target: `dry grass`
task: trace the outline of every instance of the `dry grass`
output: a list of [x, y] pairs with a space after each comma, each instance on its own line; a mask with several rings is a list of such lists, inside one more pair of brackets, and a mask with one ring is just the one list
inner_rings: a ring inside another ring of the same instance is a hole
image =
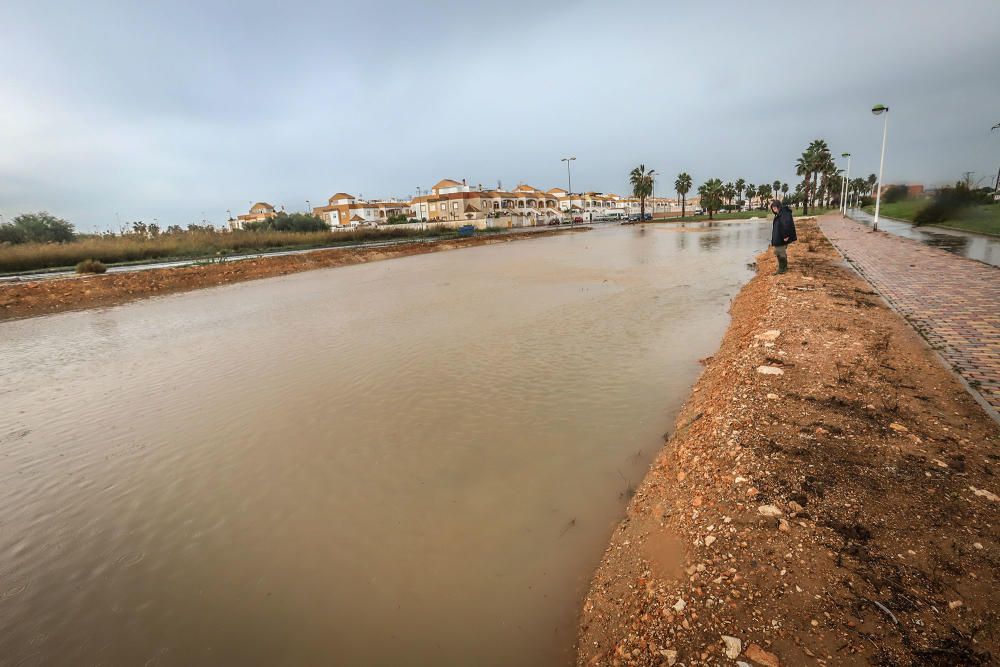
[[77, 273], [84, 274], [104, 274], [107, 270], [106, 265], [101, 261], [90, 259], [86, 259], [76, 264], [75, 269]]
[[401, 229], [384, 228], [345, 232], [185, 232], [177, 234], [163, 234], [153, 238], [131, 235], [82, 237], [71, 243], [0, 245], [0, 273], [8, 273], [66, 267], [72, 267], [85, 260], [96, 260], [108, 265], [122, 263], [181, 258], [209, 257], [234, 253], [329, 246], [369, 241], [454, 235], [454, 230], [439, 230], [417, 231]]

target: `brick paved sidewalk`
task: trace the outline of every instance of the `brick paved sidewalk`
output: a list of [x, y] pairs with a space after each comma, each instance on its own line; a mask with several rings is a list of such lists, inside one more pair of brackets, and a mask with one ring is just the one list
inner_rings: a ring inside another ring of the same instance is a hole
[[915, 327], [955, 370], [996, 411], [1000, 411], [1000, 269], [904, 238], [882, 232], [873, 233], [861, 224], [835, 216], [824, 216], [819, 221], [822, 231], [858, 271]]

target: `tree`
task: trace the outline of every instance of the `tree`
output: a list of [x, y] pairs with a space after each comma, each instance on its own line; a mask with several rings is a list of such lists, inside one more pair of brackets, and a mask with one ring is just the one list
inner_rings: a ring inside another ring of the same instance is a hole
[[777, 199], [780, 191], [781, 183], [779, 180], [776, 180], [772, 183], [773, 199]]
[[867, 178], [867, 183], [869, 190], [869, 195], [873, 197], [875, 196], [875, 188], [878, 181], [878, 177], [874, 174], [870, 174]]
[[746, 181], [742, 178], [738, 178], [735, 183], [736, 192], [736, 196], [737, 202], [743, 198], [743, 193], [745, 189]]
[[721, 179], [715, 178], [708, 180], [697, 189], [701, 199], [702, 208], [708, 211], [710, 219], [714, 219], [714, 213], [720, 209], [722, 204], [723, 190]]
[[811, 177], [810, 164], [811, 166], [811, 159], [807, 151], [803, 152], [801, 156], [797, 159], [796, 166], [796, 175], [803, 177], [803, 181], [800, 183], [803, 208], [802, 215], [808, 215], [808, 202]]
[[651, 169], [647, 171], [645, 165], [641, 164], [631, 171], [629, 181], [633, 188], [633, 196], [639, 198], [640, 202], [640, 220], [645, 220], [645, 200], [652, 195], [655, 175], [655, 171]]
[[762, 209], [766, 208], [766, 203], [770, 196], [771, 188], [768, 184], [761, 184], [758, 188], [757, 194], [759, 199], [759, 203]]
[[756, 191], [756, 186], [749, 182], [746, 186], [746, 205], [748, 210], [752, 208], [752, 200]]
[[811, 169], [813, 176], [813, 189], [814, 203], [816, 194], [818, 191], [818, 180], [820, 174], [826, 174], [834, 165], [832, 154], [824, 139], [816, 139], [810, 143], [808, 150], [811, 158]]
[[686, 196], [692, 185], [692, 179], [690, 175], [685, 172], [681, 172], [675, 181], [675, 189], [681, 199], [682, 207], [682, 217], [686, 216]]
[[734, 184], [731, 181], [725, 184], [723, 190], [723, 194], [727, 203], [727, 205], [731, 207], [736, 191]]
[[19, 243], [33, 242], [38, 243], [59, 243], [73, 241], [76, 237], [73, 225], [65, 220], [58, 218], [46, 212], [42, 212], [22, 214], [14, 218], [12, 222], [0, 225], [0, 242]]
[[789, 190], [789, 185], [785, 182], [784, 181], [781, 185], [780, 189], [782, 194], [782, 200], [784, 200]]

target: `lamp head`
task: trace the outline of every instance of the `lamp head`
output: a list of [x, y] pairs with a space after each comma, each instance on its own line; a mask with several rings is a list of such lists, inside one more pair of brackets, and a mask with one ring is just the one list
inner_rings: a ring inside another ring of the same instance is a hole
[[842, 157], [849, 157], [852, 155], [849, 153], [844, 152], [846, 153], [842, 153]]
[[880, 115], [885, 112], [889, 112], [889, 107], [881, 104], [877, 104], [872, 109], [872, 113], [875, 115]]

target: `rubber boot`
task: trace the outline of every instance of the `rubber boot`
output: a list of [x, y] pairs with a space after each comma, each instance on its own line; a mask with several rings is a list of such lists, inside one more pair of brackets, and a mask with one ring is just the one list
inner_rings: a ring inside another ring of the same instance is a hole
[[786, 273], [788, 269], [788, 264], [786, 258], [778, 257], [778, 267], [774, 275], [778, 275]]

